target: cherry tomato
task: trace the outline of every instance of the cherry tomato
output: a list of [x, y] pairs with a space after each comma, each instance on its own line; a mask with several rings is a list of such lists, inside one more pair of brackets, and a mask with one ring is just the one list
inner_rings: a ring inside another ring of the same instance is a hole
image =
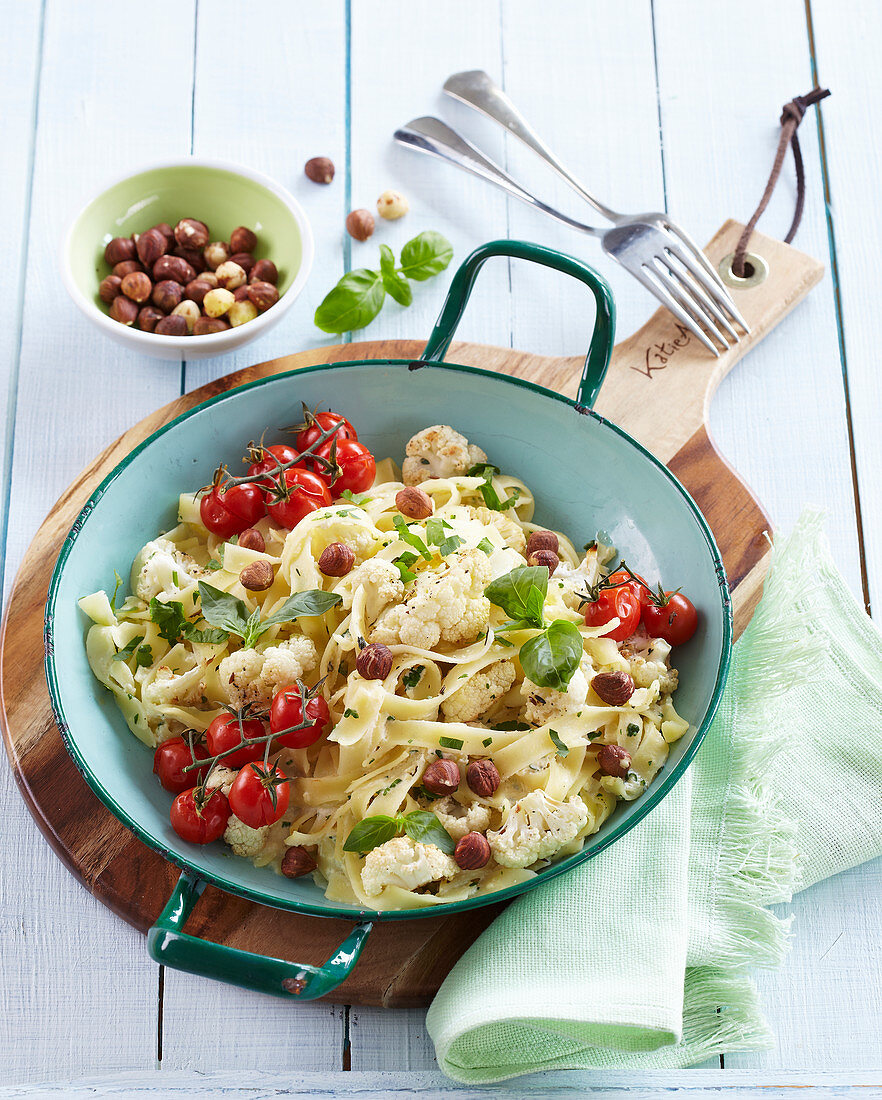
[[639, 624], [641, 612], [640, 600], [629, 585], [617, 588], [605, 589], [600, 592], [598, 599], [585, 607], [584, 614], [586, 625], [594, 627], [603, 625], [616, 616], [620, 621], [619, 625], [605, 632], [603, 636], [612, 638], [616, 641], [623, 641], [632, 635]]
[[635, 574], [638, 579], [634, 580], [631, 575], [623, 570], [617, 570], [608, 576], [608, 582], [612, 585], [618, 587], [628, 587], [637, 597], [643, 605], [644, 598], [648, 598], [648, 587], [640, 576]]
[[[319, 740], [325, 731], [329, 722], [329, 711], [328, 704], [322, 696], [316, 695], [306, 702], [306, 717], [313, 720], [313, 724], [301, 730], [297, 730], [279, 737], [273, 744], [279, 747], [300, 748], [309, 746]], [[274, 696], [270, 711], [270, 730], [274, 733], [299, 725], [304, 721], [300, 692], [298, 685], [294, 684], [283, 688]]]
[[290, 785], [284, 773], [277, 765], [253, 762], [243, 767], [233, 782], [229, 795], [229, 805], [233, 813], [248, 826], [255, 829], [274, 823], [282, 817], [288, 806], [290, 790]]
[[[345, 439], [337, 442], [336, 453], [336, 461], [343, 473], [331, 484], [331, 493], [335, 500], [340, 497], [344, 491], [348, 490], [354, 494], [363, 493], [373, 485], [376, 472], [375, 458], [365, 445], [355, 440]], [[316, 454], [330, 460], [331, 444], [330, 440], [317, 449]]]
[[220, 538], [227, 539], [253, 526], [265, 513], [264, 495], [260, 487], [252, 483], [244, 483], [239, 485], [234, 485], [227, 489], [213, 488], [200, 500], [200, 516], [205, 527]]
[[195, 761], [191, 755], [189, 743], [184, 737], [173, 737], [160, 744], [155, 751], [153, 771], [158, 777], [163, 788], [176, 794], [186, 791], [204, 780], [208, 768], [196, 769], [184, 772], [184, 768], [209, 755], [203, 745], [198, 743], [194, 744]]
[[649, 634], [654, 637], [660, 637], [672, 645], [681, 645], [688, 641], [695, 633], [698, 623], [698, 613], [692, 602], [680, 592], [666, 592], [666, 602], [661, 606], [652, 602], [646, 603], [643, 608], [643, 621]]
[[288, 499], [274, 501], [270, 493], [267, 504], [267, 511], [274, 522], [288, 529], [293, 529], [299, 521], [311, 512], [331, 504], [331, 496], [325, 483], [317, 474], [298, 466], [284, 471], [284, 480], [289, 489]]
[[[262, 722], [256, 719], [243, 720], [241, 731], [238, 719], [232, 715], [223, 714], [214, 719], [206, 731], [206, 741], [209, 756], [216, 756], [232, 748], [240, 742], [243, 732], [246, 739], [264, 736], [266, 732]], [[261, 758], [264, 754], [266, 744], [262, 743], [245, 747], [222, 758], [218, 763], [229, 768], [239, 768], [248, 762]]]
[[327, 441], [328, 445], [335, 437], [339, 440], [346, 439], [357, 440], [358, 436], [351, 423], [340, 414], [332, 412], [320, 412], [315, 415], [313, 423], [299, 432], [296, 438], [297, 451], [302, 452], [318, 439], [322, 433], [342, 419], [343, 423], [334, 434], [328, 437]]
[[173, 828], [182, 839], [197, 844], [206, 844], [221, 837], [225, 830], [230, 814], [230, 808], [227, 797], [219, 790], [215, 790], [205, 804], [200, 808], [194, 796], [195, 787], [177, 795], [172, 804], [170, 812], [170, 819]]

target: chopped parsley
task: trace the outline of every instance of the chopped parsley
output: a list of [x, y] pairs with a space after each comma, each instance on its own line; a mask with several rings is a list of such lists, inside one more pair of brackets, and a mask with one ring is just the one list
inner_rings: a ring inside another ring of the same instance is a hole
[[516, 721], [506, 721], [492, 726], [493, 731], [501, 731], [505, 732], [514, 731], [528, 731], [532, 728], [530, 725]]
[[207, 563], [207, 568], [211, 571], [217, 571], [223, 568], [222, 562], [213, 558]]
[[402, 782], [401, 778], [399, 777], [392, 782], [389, 786], [384, 789], [380, 791], [380, 795], [386, 795], [397, 786]]
[[504, 500], [500, 498], [492, 483], [493, 476], [500, 473], [499, 468], [490, 464], [479, 464], [468, 470], [468, 476], [478, 476], [484, 478], [484, 482], [478, 487], [486, 506], [493, 511], [503, 512], [515, 505], [520, 495], [520, 491], [517, 487], [513, 488], [511, 496]]
[[462, 749], [464, 743], [462, 739], [450, 737], [442, 736], [439, 739], [439, 745], [442, 747], [457, 750]]
[[425, 665], [417, 665], [406, 671], [402, 679], [403, 685], [406, 689], [414, 689], [419, 683], [425, 668]]
[[488, 738], [484, 739], [482, 743], [483, 747], [487, 747], [492, 744], [493, 738], [491, 737], [486, 737]]
[[372, 500], [373, 498], [366, 494], [353, 494], [351, 490], [347, 489], [340, 494], [341, 498], [345, 499], [358, 506], [360, 506]]
[[635, 723], [630, 723], [627, 727], [626, 734], [627, 732], [627, 736], [635, 736], [639, 734], [640, 730], [640, 726]]
[[400, 539], [413, 547], [426, 561], [432, 561], [432, 554], [426, 545], [420, 537], [410, 529], [408, 525], [400, 515], [396, 515], [393, 522]]
[[554, 729], [549, 729], [549, 737], [555, 746], [558, 756], [564, 757], [568, 756], [569, 748], [563, 741], [558, 733]]
[[355, 710], [351, 708], [345, 708], [343, 716], [345, 718], [352, 718], [359, 719], [359, 713]]
[[418, 555], [411, 552], [403, 552], [393, 563], [399, 570], [400, 577], [403, 583], [408, 583], [416, 578], [417, 574], [409, 568], [417, 559]]
[[495, 549], [491, 541], [485, 537], [477, 545], [477, 549], [482, 550], [488, 557]]
[[137, 636], [132, 639], [128, 645], [118, 651], [113, 657], [113, 661], [127, 661], [132, 657], [136, 650], [144, 640], [144, 636]]

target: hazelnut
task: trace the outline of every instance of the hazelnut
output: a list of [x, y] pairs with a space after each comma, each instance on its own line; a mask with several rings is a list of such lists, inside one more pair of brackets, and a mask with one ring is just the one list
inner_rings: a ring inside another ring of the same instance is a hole
[[254, 320], [257, 316], [257, 310], [254, 304], [249, 300], [235, 300], [227, 313], [227, 317], [230, 323], [234, 328]]
[[490, 844], [485, 836], [478, 832], [471, 832], [460, 838], [454, 850], [454, 860], [462, 870], [474, 870], [484, 867], [489, 861], [491, 854]]
[[368, 210], [362, 208], [351, 211], [346, 219], [346, 228], [352, 238], [358, 241], [365, 241], [373, 234], [375, 225], [374, 217]]
[[238, 541], [238, 545], [244, 548], [263, 553], [266, 547], [264, 538], [260, 532], [253, 528], [247, 528], [239, 534]]
[[385, 190], [377, 200], [377, 209], [380, 216], [387, 220], [395, 220], [405, 215], [409, 209], [408, 201], [400, 192], [392, 190]]
[[104, 259], [111, 267], [120, 262], [134, 259], [136, 255], [136, 249], [134, 241], [130, 238], [126, 237], [118, 237], [113, 239], [106, 245], [104, 253]]
[[249, 288], [247, 284], [236, 288], [233, 292], [235, 301], [238, 302], [249, 300]]
[[203, 256], [209, 268], [213, 271], [221, 264], [225, 262], [229, 259], [230, 253], [229, 246], [224, 242], [217, 241], [210, 244], [204, 249]]
[[107, 303], [111, 303], [121, 292], [121, 277], [114, 275], [110, 275], [103, 279], [99, 286], [99, 295], [102, 300]]
[[142, 331], [153, 332], [157, 324], [164, 316], [163, 312], [159, 309], [152, 305], [148, 305], [141, 308], [138, 314], [137, 321], [137, 325]]
[[158, 258], [166, 253], [168, 249], [168, 242], [166, 238], [158, 228], [152, 228], [138, 237], [136, 248], [138, 257], [147, 268], [151, 268]]
[[205, 295], [213, 288], [209, 282], [200, 277], [187, 284], [184, 290], [184, 297], [201, 307]]
[[500, 785], [500, 777], [497, 769], [491, 760], [484, 759], [471, 761], [466, 770], [466, 781], [469, 788], [477, 795], [482, 798], [490, 798]]
[[144, 272], [143, 265], [136, 260], [128, 260], [123, 261], [113, 266], [112, 274], [122, 279], [127, 275], [134, 272]]
[[448, 759], [437, 759], [428, 765], [422, 776], [422, 784], [429, 792], [442, 796], [452, 794], [458, 789], [460, 782], [460, 773], [459, 768], [455, 761]]
[[314, 871], [317, 866], [315, 858], [302, 845], [288, 848], [281, 862], [281, 873], [290, 878], [296, 878]]
[[626, 778], [631, 764], [631, 756], [626, 750], [616, 745], [609, 745], [603, 744], [597, 754], [597, 763], [602, 774], [620, 778]]
[[558, 554], [559, 550], [559, 540], [557, 534], [551, 531], [545, 530], [536, 530], [529, 535], [526, 546], [526, 554], [528, 558], [533, 553], [540, 550], [548, 550]]
[[132, 272], [123, 278], [121, 284], [122, 293], [134, 301], [142, 304], [150, 297], [153, 286], [148, 276], [142, 272]]
[[208, 283], [209, 287], [213, 289], [217, 288], [218, 284], [218, 281], [214, 271], [206, 270], [198, 274], [198, 280]]
[[198, 274], [206, 270], [207, 266], [202, 253], [200, 250], [178, 246], [173, 249], [173, 254], [188, 263], [194, 270]]
[[153, 289], [152, 300], [154, 305], [169, 314], [182, 300], [184, 291], [183, 287], [177, 282], [170, 279], [166, 279], [156, 283]]
[[157, 230], [163, 235], [167, 243], [166, 251], [169, 251], [174, 248], [175, 244], [174, 230], [172, 228], [168, 223], [158, 223], [151, 228]]
[[201, 315], [200, 307], [192, 300], [184, 300], [177, 305], [172, 312], [172, 316], [182, 316], [187, 323], [188, 333], [193, 334], [195, 323]]
[[247, 282], [247, 277], [245, 272], [241, 266], [230, 259], [217, 267], [215, 273], [219, 286], [231, 291]]
[[256, 261], [249, 274], [249, 281], [253, 283], [264, 281], [276, 286], [278, 280], [278, 273], [276, 265], [270, 260], [266, 259], [261, 259]]
[[359, 653], [356, 659], [356, 667], [361, 676], [370, 680], [384, 680], [389, 674], [393, 661], [391, 650], [385, 645], [381, 643], [373, 643], [364, 647]]
[[203, 308], [206, 314], [210, 317], [219, 317], [226, 313], [234, 303], [235, 299], [231, 291], [223, 288], [218, 288], [210, 291], [206, 294], [203, 300]]
[[544, 566], [548, 569], [549, 575], [553, 573], [560, 563], [559, 557], [554, 551], [546, 549], [538, 549], [530, 553], [527, 560], [529, 565], [534, 566]]
[[427, 518], [434, 513], [434, 505], [432, 499], [425, 491], [417, 487], [405, 487], [396, 494], [395, 500], [396, 506], [402, 514], [412, 519], [419, 520]]
[[177, 243], [181, 247], [198, 250], [203, 248], [209, 243], [209, 232], [206, 224], [194, 218], [183, 218], [175, 225], [174, 236]]
[[628, 702], [635, 689], [635, 683], [630, 675], [622, 671], [599, 673], [591, 679], [591, 687], [601, 700], [611, 706], [621, 706]]
[[271, 563], [265, 560], [258, 560], [244, 568], [239, 575], [239, 580], [243, 587], [251, 591], [264, 591], [271, 587], [274, 581], [274, 571]]
[[230, 256], [229, 262], [238, 264], [241, 267], [248, 277], [255, 263], [253, 255], [249, 252], [245, 251], [240, 251]]
[[230, 238], [230, 246], [232, 254], [241, 252], [252, 253], [257, 245], [257, 238], [255, 233], [250, 229], [243, 226], [239, 226], [232, 231]]
[[265, 312], [279, 300], [279, 293], [277, 289], [273, 284], [266, 282], [259, 281], [250, 283], [247, 291], [249, 299], [255, 306], [259, 313]]
[[155, 281], [172, 280], [184, 286], [195, 278], [196, 273], [192, 266], [182, 258], [176, 256], [162, 255], [153, 266], [153, 276]]
[[335, 168], [333, 163], [328, 157], [314, 157], [307, 161], [304, 167], [304, 171], [307, 177], [312, 181], [317, 183], [328, 184], [332, 182], [335, 174]]
[[154, 331], [156, 334], [174, 336], [178, 337], [188, 335], [188, 325], [186, 319], [179, 315], [174, 314], [164, 317], [158, 321]]
[[203, 335], [210, 334], [227, 330], [231, 328], [230, 324], [222, 317], [212, 317], [202, 316], [195, 322], [193, 333], [195, 335]]
[[115, 321], [131, 327], [138, 315], [138, 306], [130, 299], [121, 293], [114, 299], [110, 305], [109, 314]]
[[355, 553], [351, 548], [342, 543], [337, 542], [329, 545], [322, 552], [318, 561], [319, 570], [326, 576], [340, 577], [350, 573], [355, 561]]

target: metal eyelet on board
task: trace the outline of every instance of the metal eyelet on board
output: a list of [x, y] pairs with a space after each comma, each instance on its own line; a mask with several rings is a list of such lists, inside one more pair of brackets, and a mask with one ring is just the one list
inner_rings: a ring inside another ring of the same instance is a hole
[[736, 275], [733, 270], [734, 252], [724, 257], [718, 266], [718, 270], [723, 282], [734, 288], [746, 289], [757, 286], [764, 282], [769, 273], [769, 267], [767, 261], [757, 254], [749, 252], [745, 254], [745, 270], [751, 272], [742, 278]]

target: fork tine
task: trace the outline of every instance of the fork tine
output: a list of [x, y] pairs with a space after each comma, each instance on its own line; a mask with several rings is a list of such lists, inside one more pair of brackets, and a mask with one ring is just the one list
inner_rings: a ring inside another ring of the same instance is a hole
[[701, 304], [692, 292], [692, 287], [683, 283], [671, 269], [658, 257], [653, 257], [654, 269], [652, 273], [656, 275], [669, 292], [676, 298], [679, 303], [693, 318], [707, 330], [708, 335], [720, 342], [724, 350], [729, 350], [729, 343], [715, 325], [713, 317], [705, 311]]
[[680, 306], [678, 302], [666, 289], [657, 278], [650, 277], [656, 274], [645, 266], [628, 267], [629, 272], [665, 306], [715, 357], [719, 357], [719, 351], [689, 314]]
[[698, 298], [705, 310], [711, 312], [719, 323], [724, 326], [735, 342], [739, 342], [740, 338], [737, 332], [714, 300], [703, 289], [699, 284], [690, 278], [687, 270], [673, 252], [666, 250], [666, 256], [659, 257], [687, 288], [691, 294]]
[[[733, 300], [716, 272], [712, 272], [709, 277], [707, 269], [710, 265], [703, 253], [692, 255], [692, 247], [688, 253], [673, 242], [674, 247], [669, 249], [674, 256], [681, 262], [695, 279], [731, 316], [747, 333], [751, 330], [735, 305]], [[683, 232], [678, 229], [677, 234], [682, 240]]]

